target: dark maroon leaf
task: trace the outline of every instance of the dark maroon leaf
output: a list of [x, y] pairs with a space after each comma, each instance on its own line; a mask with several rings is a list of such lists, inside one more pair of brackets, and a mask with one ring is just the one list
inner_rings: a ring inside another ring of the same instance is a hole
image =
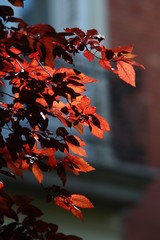
[[36, 218], [32, 216], [28, 216], [24, 218], [23, 221], [23, 225], [28, 226], [33, 226], [35, 224], [36, 220]]
[[37, 161], [36, 163], [41, 170], [45, 172], [49, 172], [51, 169], [51, 167], [46, 164], [45, 163], [41, 161]]
[[15, 219], [13, 220], [18, 221], [18, 216], [16, 212], [12, 209], [11, 209], [5, 214], [8, 218]]
[[93, 124], [99, 128], [101, 128], [100, 123], [100, 122], [93, 114], [92, 116], [92, 120]]
[[41, 217], [43, 214], [41, 210], [33, 205], [29, 204], [30, 205], [23, 205], [19, 207], [17, 211], [18, 213], [20, 212], [25, 215], [35, 217]]
[[61, 180], [63, 184], [64, 187], [65, 184], [67, 179], [66, 174], [66, 172], [63, 164], [59, 163], [57, 166], [57, 173]]
[[68, 240], [68, 238], [65, 234], [61, 233], [57, 233], [55, 237], [55, 240]]
[[48, 227], [51, 229], [52, 233], [56, 233], [58, 229], [58, 225], [51, 223], [50, 224], [49, 222]]
[[72, 235], [68, 235], [67, 238], [68, 236], [68, 240], [84, 240], [82, 238]]
[[67, 107], [63, 107], [62, 109], [61, 107], [61, 112], [62, 112], [67, 115], [69, 112], [68, 113], [68, 108]]
[[98, 31], [95, 29], [89, 29], [91, 30], [87, 30], [87, 36], [91, 36], [90, 35], [92, 36], [98, 34]]
[[110, 49], [106, 49], [105, 54], [106, 58], [109, 60], [113, 58], [114, 54], [114, 52]]
[[38, 232], [47, 232], [48, 228], [48, 223], [45, 222], [41, 220], [37, 220], [34, 224], [34, 229]]
[[69, 136], [65, 136], [67, 137], [65, 138], [67, 142], [68, 142], [76, 146], [80, 146], [79, 142], [74, 136], [70, 135]]
[[57, 136], [61, 136], [64, 137], [68, 135], [68, 131], [63, 127], [59, 127], [58, 129], [57, 127], [56, 134]]
[[23, 144], [22, 139], [17, 133], [13, 133], [8, 135], [10, 136], [7, 138], [7, 148], [9, 152], [13, 159], [14, 160], [16, 160], [18, 156], [18, 153], [21, 153], [21, 151]]
[[13, 9], [9, 6], [0, 6], [0, 16], [5, 20], [7, 16], [13, 16], [14, 14], [14, 13]]
[[18, 25], [19, 28], [23, 28], [28, 26], [29, 25], [22, 20], [22, 19], [14, 17], [8, 17], [7, 21], [12, 22], [20, 23]]
[[67, 28], [65, 29], [66, 33], [69, 33], [76, 34], [80, 37], [84, 37], [85, 35], [85, 34], [80, 28], [76, 27], [72, 28]]

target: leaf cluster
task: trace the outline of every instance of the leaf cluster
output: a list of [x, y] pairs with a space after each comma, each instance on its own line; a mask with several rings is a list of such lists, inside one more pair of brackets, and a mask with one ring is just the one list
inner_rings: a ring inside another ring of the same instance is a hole
[[[73, 28], [67, 28], [62, 32], [57, 32], [52, 26], [45, 24], [38, 24], [31, 27], [21, 19], [14, 17], [14, 12], [11, 6], [0, 6], [0, 83], [2, 91], [0, 91], [2, 99], [0, 103], [0, 175], [5, 175], [13, 178], [22, 177], [24, 171], [31, 171], [44, 190], [48, 202], [53, 200], [56, 205], [70, 211], [79, 219], [83, 220], [80, 208], [93, 208], [91, 202], [84, 196], [80, 194], [72, 194], [63, 188], [67, 180], [66, 172], [71, 172], [76, 175], [82, 172], [86, 173], [95, 169], [86, 162], [87, 154], [85, 148], [85, 143], [82, 138], [84, 127], [89, 127], [90, 133], [99, 138], [103, 138], [105, 132], [110, 130], [108, 122], [96, 112], [96, 107], [91, 105], [91, 101], [85, 94], [86, 89], [85, 85], [98, 81], [75, 69], [74, 62], [74, 57], [81, 52], [91, 63], [94, 59], [98, 59], [99, 65], [103, 68], [117, 74], [122, 80], [135, 87], [135, 73], [133, 65], [143, 66], [134, 61], [135, 55], [132, 54], [133, 46], [118, 47], [111, 49], [106, 47], [101, 43], [105, 38], [95, 29], [90, 29], [86, 33], [77, 27]], [[3, 225], [1, 232], [2, 230], [5, 240], [8, 233], [8, 227], [14, 233], [16, 237], [24, 233], [37, 239], [41, 239], [42, 232], [47, 232], [46, 239], [61, 239], [61, 237], [50, 237], [50, 232], [57, 236], [55, 225], [49, 224], [35, 218], [41, 217], [41, 211], [29, 203], [28, 198], [20, 197], [13, 197], [13, 200], [3, 192], [3, 183], [0, 181], [1, 195], [1, 223], [3, 224], [3, 217], [6, 216], [16, 221], [7, 226]], [[50, 172], [55, 171], [61, 180], [63, 187], [53, 185], [49, 186], [44, 186], [44, 172]], [[63, 66], [59, 68], [55, 68], [55, 59], [60, 60], [60, 59], [69, 64], [67, 68]], [[23, 0], [9, 0], [9, 2], [15, 6], [23, 7]], [[18, 216], [19, 213], [26, 215], [22, 224], [19, 223]], [[51, 129], [50, 122], [54, 123], [57, 118], [60, 124], [58, 128], [53, 124]], [[6, 85], [9, 85], [12, 93], [10, 94], [6, 92]], [[6, 94], [10, 98], [8, 102], [2, 100]], [[13, 204], [18, 205], [17, 212], [12, 209]], [[76, 130], [78, 134], [71, 134], [72, 129]], [[77, 239], [79, 238], [65, 237], [63, 239]], [[59, 151], [63, 157], [57, 158]], [[31, 239], [28, 236], [24, 239]]]

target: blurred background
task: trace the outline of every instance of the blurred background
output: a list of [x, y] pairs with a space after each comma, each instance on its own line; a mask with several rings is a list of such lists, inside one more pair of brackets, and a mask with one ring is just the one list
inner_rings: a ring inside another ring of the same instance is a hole
[[[99, 80], [99, 83], [94, 84], [88, 88], [86, 94], [90, 96], [93, 105], [97, 106], [97, 112], [101, 115], [106, 118], [110, 125], [111, 131], [106, 134], [103, 141], [95, 138], [86, 132], [83, 139], [87, 142], [87, 150], [88, 160], [97, 170], [86, 175], [82, 174], [78, 177], [71, 175], [68, 176], [67, 187], [71, 192], [84, 194], [93, 202], [95, 210], [83, 210], [84, 220], [84, 224], [69, 213], [50, 204], [46, 206], [42, 192], [35, 179], [31, 177], [25, 181], [26, 187], [31, 195], [35, 196], [37, 204], [46, 214], [44, 218], [49, 221], [59, 224], [59, 230], [69, 234], [72, 233], [82, 237], [86, 240], [148, 240], [152, 239], [156, 240], [160, 240], [160, 185], [159, 172], [160, 162], [159, 158], [160, 154], [160, 124], [159, 95], [160, 83], [159, 79], [160, 73], [160, 32], [158, 28], [160, 23], [160, 1], [156, 0], [129, 0], [25, 0], [24, 3], [24, 9], [15, 9], [15, 14], [21, 17], [31, 25], [39, 23], [47, 23], [51, 25], [58, 31], [62, 31], [67, 27], [78, 27], [85, 31], [92, 28], [96, 28], [100, 34], [106, 36], [105, 45], [109, 47], [114, 47], [120, 45], [125, 45], [134, 44], [134, 53], [138, 54], [137, 61], [145, 66], [147, 70], [136, 69], [136, 88], [131, 87], [111, 74], [105, 72], [96, 62], [90, 63], [80, 55], [78, 59], [76, 67], [85, 73]], [[17, 190], [26, 193], [23, 182], [19, 180], [18, 188], [15, 181], [14, 183]], [[0, 0], [0, 4], [7, 4], [6, 0]], [[48, 183], [52, 185], [52, 178], [48, 178]], [[15, 193], [13, 186], [8, 190]]]

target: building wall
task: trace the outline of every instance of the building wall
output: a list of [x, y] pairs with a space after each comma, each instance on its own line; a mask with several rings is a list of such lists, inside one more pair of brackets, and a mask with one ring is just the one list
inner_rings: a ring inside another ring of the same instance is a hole
[[[131, 104], [124, 104], [125, 111], [128, 111], [129, 115], [133, 107], [135, 113], [133, 119], [132, 127], [135, 132], [135, 141], [142, 144], [146, 154], [143, 157], [143, 162], [149, 164], [149, 166], [157, 168], [159, 173], [160, 162], [159, 158], [160, 154], [160, 149], [159, 145], [160, 141], [160, 117], [159, 102], [160, 80], [159, 82], [160, 74], [160, 49], [159, 45], [160, 41], [160, 33], [159, 29], [160, 21], [160, 1], [156, 0], [141, 0], [143, 1], [135, 0], [109, 0], [110, 10], [110, 18], [111, 40], [112, 46], [119, 45], [125, 45], [133, 43], [135, 47], [135, 52], [138, 56], [138, 61], [146, 66], [146, 70], [141, 72], [140, 86], [138, 78], [138, 82], [135, 97], [130, 96], [132, 99]], [[148, 186], [144, 192], [140, 202], [128, 211], [128, 215], [125, 219], [125, 229], [124, 240], [149, 240], [151, 239], [158, 240], [160, 235], [160, 230], [159, 226], [160, 218], [160, 182], [158, 178]], [[119, 124], [117, 118], [115, 123]], [[141, 159], [137, 160], [141, 162]]]
[[[160, 31], [157, 30], [160, 22], [160, 16], [159, 12], [160, 8], [160, 2], [157, 0], [152, 1], [148, 0], [143, 1], [133, 0], [129, 1], [125, 0], [116, 0], [112, 1], [110, 0], [110, 37], [112, 46], [134, 44], [134, 51], [138, 56], [137, 60], [145, 66], [146, 70], [141, 72], [140, 85], [138, 81], [136, 92], [136, 97], [128, 107], [129, 114], [133, 108], [137, 112], [137, 116], [136, 113], [133, 126], [136, 133], [135, 134], [146, 147], [147, 154], [145, 160], [146, 162], [155, 166], [160, 166], [160, 161], [158, 161], [158, 157], [160, 154], [159, 142], [160, 138], [160, 127], [159, 120], [160, 122], [159, 100], [160, 80], [159, 82], [160, 70], [159, 66], [160, 64], [160, 50], [159, 46], [160, 36]], [[145, 109], [145, 118], [143, 118], [144, 114], [144, 107]], [[144, 124], [147, 127], [144, 129]]]

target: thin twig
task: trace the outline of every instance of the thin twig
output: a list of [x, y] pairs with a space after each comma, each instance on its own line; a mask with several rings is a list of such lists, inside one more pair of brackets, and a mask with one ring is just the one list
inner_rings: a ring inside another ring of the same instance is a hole
[[0, 91], [0, 94], [4, 95], [3, 94], [13, 98], [14, 96], [11, 95], [2, 91]]
[[47, 74], [52, 78], [53, 77], [47, 70], [40, 61], [39, 62], [36, 56], [36, 60], [38, 63]]

